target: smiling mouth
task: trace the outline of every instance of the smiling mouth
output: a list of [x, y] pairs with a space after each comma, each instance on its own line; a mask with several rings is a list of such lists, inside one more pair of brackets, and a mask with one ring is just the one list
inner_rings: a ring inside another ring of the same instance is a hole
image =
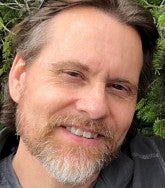
[[66, 127], [67, 130], [74, 135], [85, 138], [90, 139], [94, 139], [98, 137], [98, 134], [90, 132], [85, 131], [79, 128], [71, 127]]

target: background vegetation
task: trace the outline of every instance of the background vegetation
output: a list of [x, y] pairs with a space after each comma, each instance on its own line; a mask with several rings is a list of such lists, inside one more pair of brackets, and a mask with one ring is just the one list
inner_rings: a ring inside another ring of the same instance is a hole
[[[149, 135], [155, 134], [165, 138], [165, 0], [138, 0], [141, 4], [150, 10], [154, 17], [160, 34], [160, 38], [158, 42], [157, 50], [154, 56], [153, 64], [154, 70], [154, 79], [149, 88], [150, 89], [146, 97], [141, 100], [137, 105], [137, 111], [136, 113], [139, 126], [139, 132]], [[13, 53], [11, 45], [12, 39], [12, 33], [11, 28], [17, 23], [34, 10], [40, 8], [41, 4], [42, 4], [42, 0], [1, 0], [0, 3], [0, 107], [2, 106], [3, 96], [3, 86], [13, 58]]]

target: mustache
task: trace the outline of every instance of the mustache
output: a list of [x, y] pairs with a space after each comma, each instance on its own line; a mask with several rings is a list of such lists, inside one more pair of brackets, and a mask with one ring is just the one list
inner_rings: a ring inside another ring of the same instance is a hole
[[58, 127], [73, 127], [81, 129], [85, 131], [89, 131], [100, 135], [106, 138], [114, 138], [114, 134], [110, 125], [105, 122], [105, 120], [101, 119], [92, 119], [85, 117], [81, 117], [76, 115], [70, 114], [62, 114], [60, 115], [54, 115], [50, 118], [48, 122], [48, 126], [46, 126], [50, 128], [50, 130], [53, 130]]

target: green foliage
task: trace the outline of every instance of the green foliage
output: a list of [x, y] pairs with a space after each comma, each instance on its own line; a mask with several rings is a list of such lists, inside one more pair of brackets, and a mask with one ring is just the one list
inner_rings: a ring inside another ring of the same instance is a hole
[[0, 32], [3, 28], [3, 20], [0, 16]]
[[164, 77], [165, 71], [165, 1], [155, 0], [151, 0], [145, 1], [147, 0], [141, 0], [142, 4], [148, 8], [149, 8], [155, 19], [159, 31], [160, 37], [159, 41], [158, 39], [157, 49], [154, 55], [153, 61], [153, 65], [155, 76], [154, 80], [150, 86], [149, 91], [146, 98], [143, 98], [137, 105], [137, 115], [138, 119], [144, 122], [145, 125], [145, 123], [149, 123], [153, 126], [153, 130], [154, 134], [158, 135], [164, 138], [165, 138], [165, 95], [164, 97], [165, 85]]
[[153, 66], [156, 77], [158, 76], [156, 75], [160, 76], [160, 73], [163, 68], [164, 63], [164, 59], [165, 45], [165, 39], [161, 38], [158, 40], [157, 49], [157, 50], [155, 54], [154, 55], [153, 62]]
[[159, 16], [158, 20], [159, 26], [160, 26], [164, 27], [165, 25], [165, 12], [164, 12]]
[[165, 119], [163, 119], [155, 121], [154, 125], [153, 126], [154, 131], [156, 135], [160, 136], [165, 139]]
[[6, 36], [4, 44], [3, 43], [2, 56], [3, 62], [4, 62], [1, 69], [0, 70], [0, 76], [4, 73], [6, 73], [9, 69], [11, 65], [12, 59], [12, 53], [13, 55], [12, 46], [12, 42], [13, 36], [12, 34], [8, 34], [10, 35]]
[[161, 0], [140, 0], [140, 3], [144, 6], [148, 8], [149, 7], [160, 6], [161, 5], [163, 1]]
[[161, 87], [162, 89], [161, 82], [158, 80], [160, 79], [156, 79], [152, 84], [149, 92], [146, 98], [141, 99], [139, 103], [137, 105], [137, 117], [147, 123], [151, 123], [151, 126], [159, 116], [160, 112], [160, 103], [162, 104], [160, 100], [161, 100], [160, 93]]
[[13, 56], [12, 44], [13, 34], [11, 30], [11, 29], [14, 25], [22, 20], [25, 16], [29, 14], [40, 6], [41, 2], [41, 0], [27, 0], [29, 1], [19, 0], [15, 1], [11, 0], [7, 0], [3, 1], [0, 1], [0, 84], [0, 107], [3, 99], [2, 86], [7, 73], [8, 72], [12, 62]]

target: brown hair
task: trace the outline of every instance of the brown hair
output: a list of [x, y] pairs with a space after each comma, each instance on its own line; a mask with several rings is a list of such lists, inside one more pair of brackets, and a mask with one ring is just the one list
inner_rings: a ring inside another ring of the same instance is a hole
[[[23, 57], [27, 64], [31, 63], [36, 58], [45, 42], [46, 42], [45, 36], [46, 34], [45, 29], [51, 18], [60, 12], [73, 7], [82, 6], [89, 6], [97, 8], [114, 16], [120, 22], [130, 26], [134, 28], [138, 32], [142, 42], [143, 52], [143, 65], [140, 77], [139, 83], [139, 87], [138, 100], [144, 94], [151, 80], [152, 66], [152, 58], [158, 36], [158, 32], [156, 28], [152, 17], [149, 12], [134, 1], [128, 0], [47, 0], [39, 10], [23, 20], [22, 22], [15, 26], [14, 30], [13, 30], [15, 34], [14, 47], [15, 52], [18, 52]], [[15, 130], [15, 120], [16, 104], [11, 98], [9, 94], [8, 87], [6, 87], [4, 95], [5, 95], [4, 104], [2, 108], [1, 115], [1, 123], [5, 126], [7, 126]]]

